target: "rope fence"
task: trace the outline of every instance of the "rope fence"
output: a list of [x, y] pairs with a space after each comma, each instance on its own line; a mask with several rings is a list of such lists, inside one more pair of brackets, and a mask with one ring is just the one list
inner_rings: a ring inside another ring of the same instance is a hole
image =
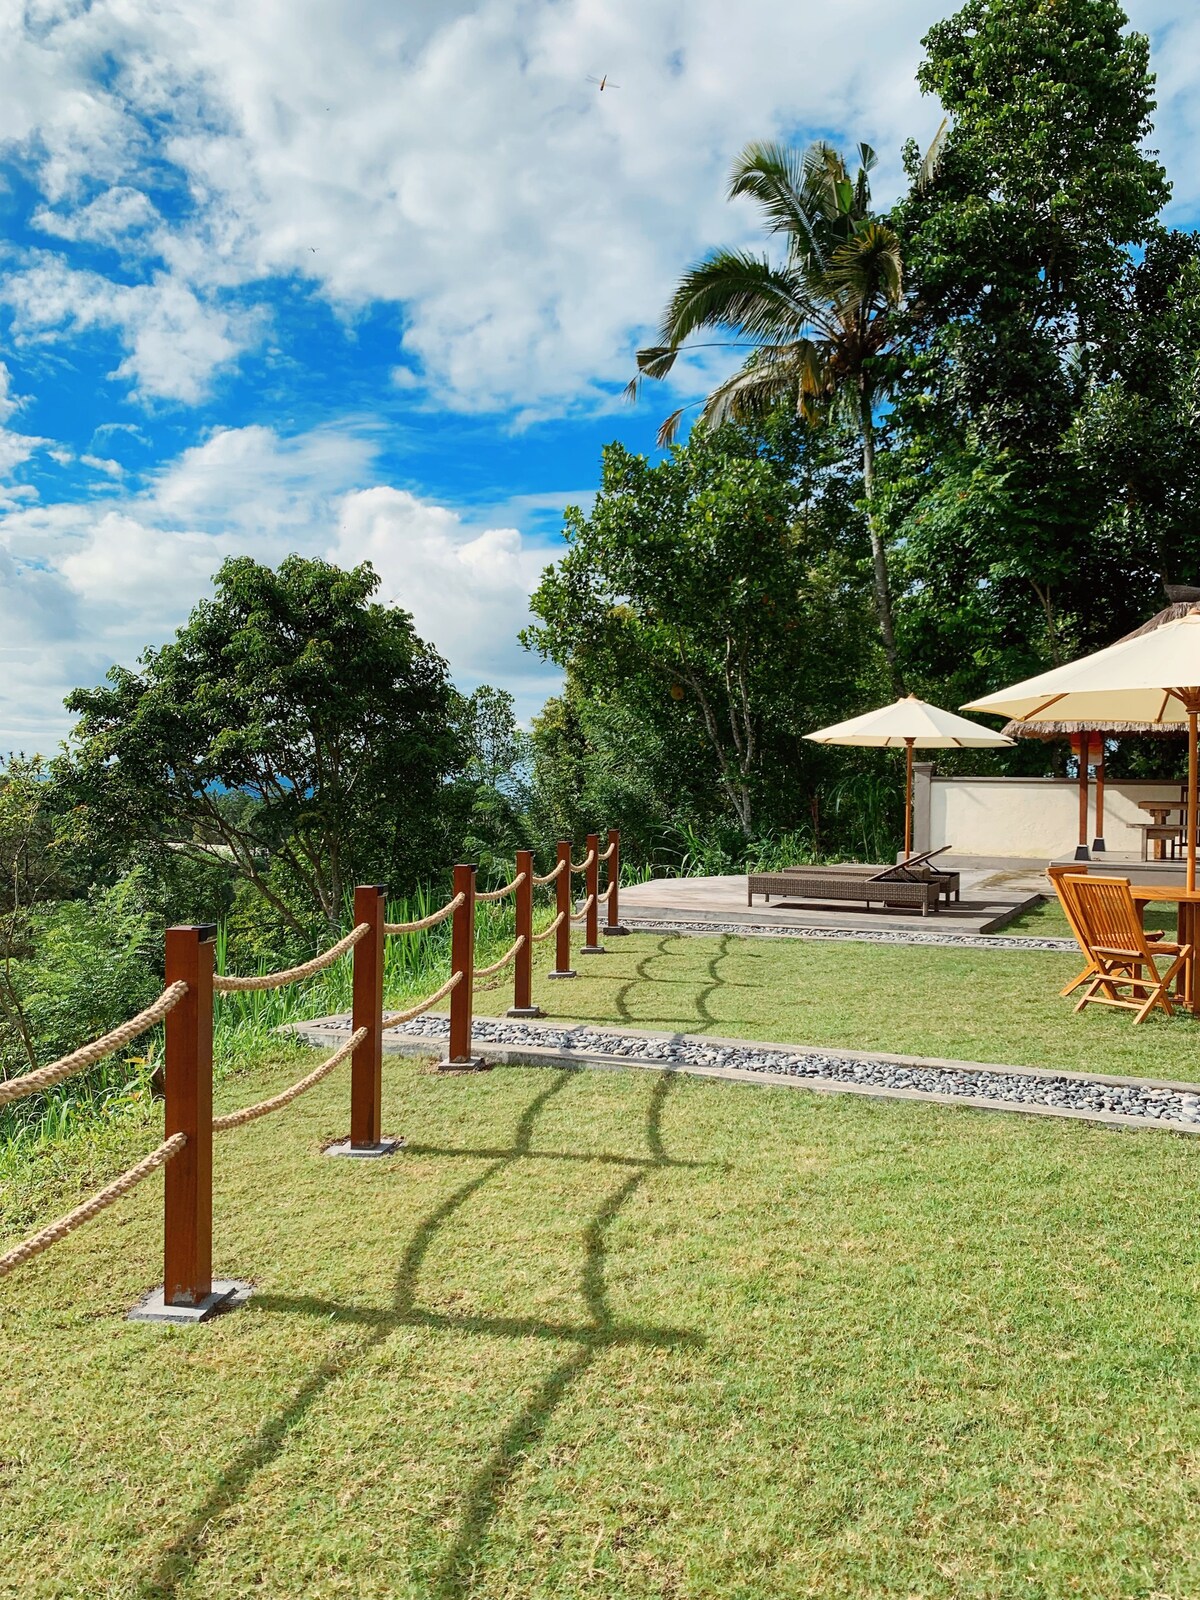
[[175, 983], [168, 986], [153, 1003], [128, 1021], [93, 1042], [56, 1061], [22, 1076], [0, 1082], [0, 1107], [54, 1085], [84, 1070], [124, 1047], [152, 1027], [166, 1018], [187, 992], [186, 983]]
[[164, 1141], [145, 1157], [86, 1201], [0, 1257], [0, 1278], [61, 1240], [114, 1203], [182, 1150], [187, 1141], [186, 1133], [177, 1133]]
[[368, 1036], [367, 1028], [359, 1028], [353, 1032], [348, 1041], [311, 1072], [277, 1095], [234, 1112], [215, 1117], [212, 1122], [213, 1132], [223, 1132], [246, 1124], [285, 1107], [336, 1069]]
[[420, 931], [436, 926], [451, 917], [465, 901], [465, 894], [459, 893], [439, 910], [419, 919], [402, 923], [383, 923], [383, 932], [390, 936]]
[[237, 992], [265, 990], [289, 985], [315, 974], [331, 966], [355, 946], [370, 931], [367, 923], [357, 925], [344, 937], [328, 949], [309, 961], [295, 967], [271, 973], [248, 976], [214, 975], [212, 988], [219, 992]]
[[476, 902], [493, 902], [502, 899], [519, 889], [526, 880], [526, 873], [521, 872], [509, 883], [500, 889], [487, 892], [476, 892]]
[[[150, 1320], [202, 1320], [223, 1302], [232, 1285], [212, 1278], [212, 1177], [213, 1137], [282, 1110], [350, 1060], [350, 1137], [330, 1147], [330, 1154], [388, 1155], [397, 1143], [381, 1137], [383, 1033], [419, 1017], [449, 998], [449, 1035], [443, 1067], [471, 1070], [484, 1064], [472, 1054], [474, 983], [514, 967], [512, 1016], [544, 1016], [531, 995], [533, 946], [557, 937], [551, 978], [571, 978], [571, 924], [588, 920], [581, 955], [604, 953], [597, 942], [600, 864], [606, 862], [610, 933], [625, 931], [616, 926], [620, 836], [613, 830], [603, 853], [596, 834], [587, 835], [585, 859], [575, 864], [570, 840], [558, 840], [556, 866], [545, 875], [535, 874], [532, 850], [518, 850], [513, 880], [494, 890], [477, 891], [474, 865], [456, 865], [451, 899], [437, 910], [410, 922], [386, 923], [384, 886], [362, 884], [355, 889], [353, 926], [346, 935], [307, 962], [269, 973], [243, 976], [215, 973], [216, 925], [167, 928], [165, 948], [165, 986], [156, 1000], [122, 1025], [55, 1062], [0, 1083], [0, 1107], [56, 1085], [122, 1049], [158, 1023], [166, 1023], [164, 1139], [153, 1151], [64, 1216], [0, 1255], [0, 1279], [73, 1232], [161, 1167], [165, 1169], [163, 1285], [159, 1307], [138, 1306], [136, 1316]], [[214, 995], [276, 989], [314, 976], [352, 955], [352, 1006], [349, 1036], [310, 1072], [269, 1098], [218, 1116], [212, 1114]], [[383, 1014], [387, 937], [430, 930], [451, 919], [450, 976], [432, 993], [404, 1009]], [[475, 967], [477, 903], [499, 903], [514, 895], [515, 940], [496, 960]], [[556, 915], [540, 933], [533, 933], [534, 890], [553, 883]], [[573, 912], [572, 873], [586, 872], [586, 901]]]

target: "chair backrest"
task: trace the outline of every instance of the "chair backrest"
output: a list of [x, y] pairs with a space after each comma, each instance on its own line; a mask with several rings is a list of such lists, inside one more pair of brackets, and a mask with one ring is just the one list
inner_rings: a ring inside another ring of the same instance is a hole
[[[911, 855], [871, 875], [867, 881], [874, 882], [891, 880], [905, 881], [905, 873], [910, 869], [923, 866], [935, 857], [952, 848], [949, 844], [941, 847], [918, 854]], [[931, 869], [925, 875], [927, 879], [937, 869]]]
[[1139, 914], [1131, 893], [1130, 879], [1087, 876], [1068, 877], [1084, 946], [1090, 957], [1098, 949], [1130, 951], [1149, 958], [1150, 954]]
[[1076, 867], [1063, 865], [1049, 865], [1046, 870], [1054, 888], [1073, 934], [1083, 950], [1087, 953], [1084, 933], [1079, 918], [1075, 897], [1074, 885], [1081, 875]]

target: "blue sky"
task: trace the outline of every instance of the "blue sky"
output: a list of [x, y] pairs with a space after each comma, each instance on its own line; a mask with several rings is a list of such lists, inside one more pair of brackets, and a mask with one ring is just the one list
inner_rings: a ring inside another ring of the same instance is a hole
[[[751, 215], [721, 198], [731, 158], [750, 137], [867, 139], [879, 149], [878, 199], [895, 192], [902, 140], [931, 136], [940, 114], [913, 86], [921, 33], [951, 6], [918, 0], [739, 0], [254, 0], [27, 0], [0, 13], [0, 749], [50, 750], [68, 729], [62, 694], [171, 636], [229, 553], [276, 561], [290, 550], [379, 568], [384, 598], [408, 607], [466, 689], [485, 679], [511, 689], [528, 717], [558, 680], [516, 643], [532, 585], [557, 548], [562, 505], [589, 496], [607, 439], [649, 451], [661, 415], [702, 391], [711, 372], [694, 362], [631, 410], [619, 397], [679, 268], [716, 243], [753, 240]], [[1190, 224], [1200, 201], [1200, 16], [1180, 0], [1136, 0], [1130, 15], [1152, 38], [1161, 102], [1155, 138], [1177, 187], [1172, 220]], [[620, 87], [600, 93], [587, 78], [609, 72]]]

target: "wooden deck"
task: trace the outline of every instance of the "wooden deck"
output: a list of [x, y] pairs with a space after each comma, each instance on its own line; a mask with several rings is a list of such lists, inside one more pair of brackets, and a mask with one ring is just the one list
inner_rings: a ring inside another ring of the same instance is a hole
[[886, 908], [795, 899], [763, 901], [759, 896], [748, 908], [746, 875], [658, 879], [621, 889], [621, 921], [680, 921], [893, 931], [920, 929], [931, 932], [976, 935], [1000, 931], [1009, 921], [1053, 892], [1038, 862], [984, 861], [966, 857], [944, 860], [961, 874], [961, 900], [923, 917], [919, 909]]

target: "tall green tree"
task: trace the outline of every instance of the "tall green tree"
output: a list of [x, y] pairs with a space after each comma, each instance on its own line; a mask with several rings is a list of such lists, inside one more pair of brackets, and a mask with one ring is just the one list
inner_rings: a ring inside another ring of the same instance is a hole
[[[860, 440], [875, 601], [882, 644], [896, 689], [903, 687], [896, 651], [888, 562], [883, 533], [874, 514], [876, 411], [885, 387], [886, 363], [903, 294], [900, 237], [872, 208], [869, 175], [876, 158], [869, 145], [858, 146], [859, 165], [853, 177], [842, 155], [820, 140], [803, 152], [774, 143], [751, 143], [734, 164], [728, 198], [748, 196], [758, 204], [768, 233], [779, 238], [786, 254], [782, 263], [746, 251], [718, 249], [684, 274], [664, 314], [657, 346], [637, 352], [639, 376], [629, 388], [635, 394], [641, 378], [665, 378], [692, 335], [707, 329], [722, 330], [747, 356], [740, 370], [712, 390], [701, 414], [708, 425], [759, 418], [783, 402], [811, 422], [831, 417], [856, 429]], [[660, 444], [674, 438], [683, 410], [671, 414], [660, 431]]]
[[444, 790], [465, 759], [458, 723], [462, 705], [441, 657], [417, 636], [408, 613], [373, 601], [379, 580], [368, 564], [348, 571], [291, 555], [274, 570], [248, 558], [228, 559], [216, 577], [214, 598], [201, 602], [170, 644], [142, 656], [140, 670], [112, 667], [106, 686], [73, 691], [66, 704], [77, 716], [70, 750], [57, 767], [82, 832], [118, 856], [134, 843], [230, 863], [296, 933], [308, 933], [314, 916], [331, 927], [340, 920], [346, 890], [361, 873], [403, 887], [440, 865], [446, 856]]
[[568, 670], [576, 691], [599, 701], [637, 701], [644, 720], [686, 721], [692, 763], [701, 760], [745, 836], [753, 834], [757, 802], [777, 777], [774, 761], [781, 739], [796, 744], [833, 698], [840, 708], [863, 666], [861, 606], [850, 563], [829, 551], [825, 528], [805, 514], [803, 477], [795, 468], [804, 433], [785, 415], [765, 434], [731, 426], [710, 432], [701, 428], [657, 466], [613, 443], [604, 452], [602, 487], [590, 515], [567, 509], [568, 554], [545, 574], [531, 605], [538, 622], [522, 635], [525, 643]]

